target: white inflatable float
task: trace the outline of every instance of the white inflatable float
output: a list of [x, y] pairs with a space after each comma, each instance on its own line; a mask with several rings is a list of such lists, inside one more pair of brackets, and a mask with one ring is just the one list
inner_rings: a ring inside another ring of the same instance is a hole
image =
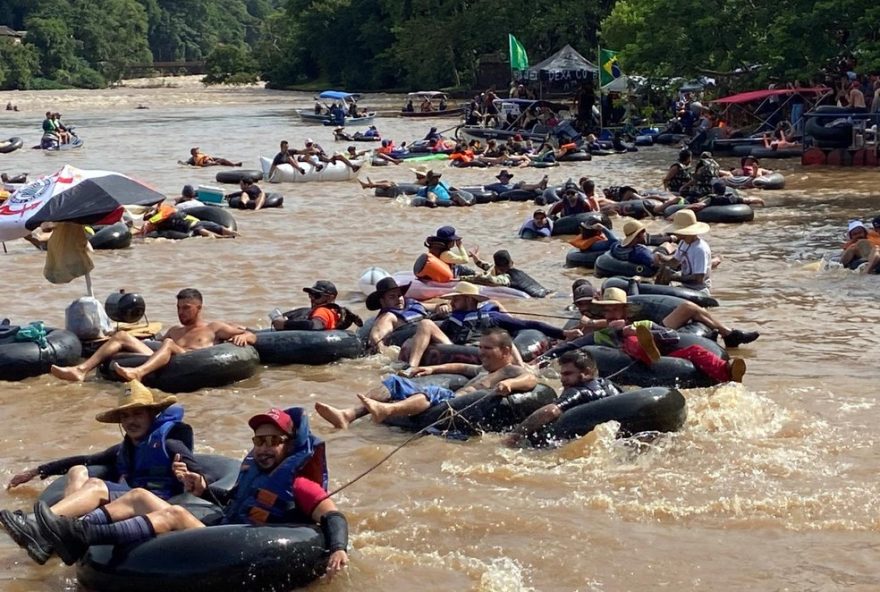
[[[406, 294], [407, 298], [413, 298], [417, 300], [428, 300], [439, 297], [453, 291], [459, 282], [455, 281], [443, 283], [433, 282], [424, 282], [415, 278], [413, 272], [396, 272], [393, 276], [398, 285], [410, 283], [410, 287]], [[500, 286], [479, 286], [481, 295], [495, 299], [530, 298], [529, 294], [516, 289]]]
[[[286, 183], [332, 181], [346, 181], [356, 178], [357, 173], [341, 162], [331, 163], [324, 163], [320, 172], [312, 163], [299, 163], [305, 171], [305, 175], [297, 171], [289, 164], [282, 164], [278, 166], [270, 177], [269, 172], [273, 159], [261, 156], [260, 161], [264, 177], [268, 182], [273, 183], [288, 182]], [[353, 159], [352, 164], [358, 166], [363, 166], [363, 161]]]

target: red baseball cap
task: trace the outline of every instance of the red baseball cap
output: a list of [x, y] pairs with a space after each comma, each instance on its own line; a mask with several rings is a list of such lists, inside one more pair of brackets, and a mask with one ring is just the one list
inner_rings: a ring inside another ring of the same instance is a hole
[[269, 424], [276, 426], [285, 434], [292, 434], [294, 429], [293, 420], [287, 413], [277, 408], [271, 408], [265, 413], [255, 415], [249, 419], [248, 424], [251, 429], [255, 430], [262, 425]]

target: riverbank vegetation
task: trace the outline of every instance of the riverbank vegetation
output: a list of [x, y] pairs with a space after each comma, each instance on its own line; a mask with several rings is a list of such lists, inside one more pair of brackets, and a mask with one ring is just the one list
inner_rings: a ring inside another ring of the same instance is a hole
[[535, 64], [568, 42], [592, 61], [599, 46], [621, 51], [619, 60], [625, 71], [650, 76], [736, 75], [748, 85], [769, 80], [817, 79], [842, 59], [856, 60], [863, 71], [880, 69], [880, 7], [865, 0], [783, 0], [745, 5], [739, 0], [552, 0], [0, 0], [0, 23], [27, 35], [0, 37], [0, 88], [102, 87], [157, 64], [202, 64], [208, 83], [242, 83], [262, 78], [271, 86], [284, 88], [319, 79], [349, 90], [437, 88], [470, 85], [476, 80], [480, 56], [496, 51], [506, 55], [507, 33], [515, 34]]

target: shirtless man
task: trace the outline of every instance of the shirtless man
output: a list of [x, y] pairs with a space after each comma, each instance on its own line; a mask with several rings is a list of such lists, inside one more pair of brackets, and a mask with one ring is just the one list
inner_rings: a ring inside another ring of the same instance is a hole
[[290, 149], [288, 141], [280, 141], [280, 150], [278, 154], [276, 154], [270, 167], [268, 178], [272, 178], [277, 167], [281, 164], [290, 164], [295, 170], [304, 175], [306, 173], [295, 157], [300, 152], [294, 149]]
[[257, 337], [244, 328], [219, 321], [208, 322], [202, 319], [201, 314], [203, 299], [199, 291], [188, 287], [177, 294], [177, 314], [181, 324], [170, 329], [164, 334], [160, 348], [155, 352], [143, 342], [122, 331], [116, 333], [83, 363], [72, 367], [51, 366], [51, 373], [58, 378], [70, 381], [83, 381], [88, 373], [104, 361], [120, 352], [130, 352], [151, 356], [142, 365], [132, 368], [124, 368], [113, 362], [112, 368], [121, 377], [127, 381], [140, 380], [146, 375], [167, 365], [173, 355], [206, 348], [228, 340], [238, 346], [243, 346], [255, 343]]
[[221, 166], [241, 167], [243, 163], [239, 162], [235, 163], [224, 158], [214, 157], [201, 152], [199, 147], [193, 147], [190, 152], [191, 156], [185, 163], [185, 164], [198, 167]]
[[393, 375], [383, 380], [382, 385], [366, 394], [358, 394], [361, 405], [341, 410], [320, 402], [314, 405], [319, 415], [337, 428], [346, 429], [352, 421], [369, 413], [377, 424], [391, 417], [416, 415], [444, 401], [480, 390], [490, 390], [501, 396], [532, 390], [537, 384], [537, 377], [529, 370], [513, 363], [513, 343], [509, 334], [501, 328], [491, 328], [484, 333], [479, 344], [480, 365], [453, 363], [421, 367], [414, 372], [415, 377], [444, 373], [461, 374], [470, 378], [469, 382], [455, 392], [441, 387], [420, 385], [409, 379]]

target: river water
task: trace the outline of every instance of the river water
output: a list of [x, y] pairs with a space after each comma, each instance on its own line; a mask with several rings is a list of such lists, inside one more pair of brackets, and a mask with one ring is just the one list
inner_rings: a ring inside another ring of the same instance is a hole
[[[722, 319], [740, 328], [761, 330], [760, 340], [740, 350], [749, 363], [744, 385], [685, 392], [690, 414], [684, 430], [647, 445], [614, 439], [610, 425], [556, 451], [507, 450], [494, 434], [461, 443], [426, 437], [412, 443], [336, 500], [352, 524], [351, 568], [325, 590], [556, 592], [645, 590], [778, 591], [876, 590], [880, 544], [876, 482], [877, 368], [877, 278], [806, 265], [840, 244], [847, 218], [878, 214], [880, 204], [872, 193], [877, 171], [853, 169], [804, 169], [792, 162], [778, 163], [789, 182], [784, 190], [762, 194], [768, 204], [750, 225], [714, 226], [708, 240], [725, 261], [713, 276]], [[356, 279], [371, 264], [393, 271], [409, 269], [427, 234], [449, 223], [485, 256], [507, 247], [519, 266], [561, 294], [554, 298], [506, 303], [510, 309], [559, 315], [567, 302], [567, 286], [583, 272], [564, 269], [565, 241], [529, 242], [514, 237], [534, 206], [512, 203], [433, 211], [375, 198], [351, 182], [275, 186], [286, 196], [285, 208], [238, 214], [241, 239], [140, 243], [125, 251], [96, 253], [93, 280], [99, 299], [121, 287], [145, 296], [150, 320], [175, 323], [174, 294], [183, 287], [197, 287], [205, 296], [205, 316], [265, 327], [269, 310], [308, 304], [301, 288], [323, 278], [336, 282], [342, 303], [364, 310]], [[258, 155], [273, 155], [281, 138], [297, 146], [309, 136], [331, 148], [330, 128], [300, 125], [292, 108], [312, 106], [309, 95], [254, 89], [209, 89], [186, 85], [179, 87], [9, 94], [22, 112], [0, 112], [3, 135], [24, 137], [26, 146], [38, 143], [43, 111], [59, 109], [87, 143], [84, 149], [67, 157], [26, 149], [0, 157], [0, 171], [50, 174], [63, 165], [124, 171], [173, 196], [185, 183], [214, 185], [216, 169], [196, 170], [175, 165], [193, 147], [258, 168]], [[376, 382], [388, 359], [379, 356], [322, 367], [265, 368], [245, 383], [181, 396], [201, 450], [241, 457], [250, 438], [245, 418], [271, 405], [347, 404]], [[4, 419], [0, 442], [0, 479], [58, 456], [99, 450], [120, 439], [114, 428], [95, 423], [95, 413], [114, 404], [117, 388], [98, 379], [71, 385], [46, 376], [0, 386]], [[38, 319], [61, 326], [65, 305], [85, 293], [83, 281], [51, 286], [41, 275], [45, 255], [17, 240], [3, 256], [2, 314], [19, 324]], [[332, 486], [349, 481], [409, 436], [365, 421], [344, 432], [334, 431], [312, 412], [313, 428], [328, 444]], [[548, 170], [552, 183], [589, 174], [599, 183], [655, 187], [676, 153], [659, 147]], [[56, 560], [38, 568], [6, 536], [0, 536], [0, 591], [73, 590], [75, 573]], [[384, 135], [399, 141], [423, 136], [429, 123], [383, 117], [375, 122]], [[36, 483], [0, 493], [1, 507], [30, 507], [43, 485]], [[445, 179], [462, 186], [491, 181], [494, 171], [443, 169]], [[362, 176], [408, 181], [411, 173], [403, 166], [372, 169]], [[401, 103], [400, 97], [374, 95], [361, 104], [390, 110]], [[538, 181], [538, 171], [516, 170], [517, 178]]]

